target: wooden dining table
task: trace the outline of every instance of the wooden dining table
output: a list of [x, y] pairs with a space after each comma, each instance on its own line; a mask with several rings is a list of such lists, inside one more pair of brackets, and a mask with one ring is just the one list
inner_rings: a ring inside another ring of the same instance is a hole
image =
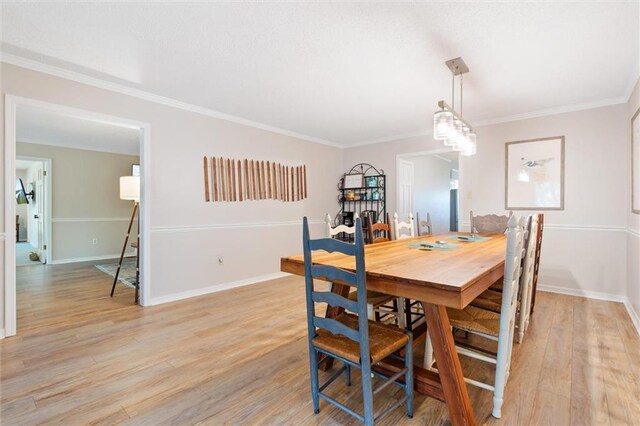
[[[418, 365], [414, 366], [415, 387], [416, 391], [445, 402], [453, 425], [476, 425], [475, 418], [464, 380], [447, 313], [447, 307], [462, 309], [475, 298], [503, 276], [506, 248], [506, 235], [481, 235], [489, 238], [481, 241], [460, 241], [457, 236], [469, 236], [463, 232], [442, 235], [408, 238], [365, 246], [366, 289], [422, 302], [427, 326], [432, 343], [438, 372], [425, 369]], [[355, 271], [354, 259], [337, 253], [314, 252], [312, 258], [314, 264], [335, 266], [343, 269]], [[304, 261], [302, 255], [281, 258], [281, 271], [304, 276]], [[430, 249], [419, 244], [436, 245], [437, 240], [458, 245], [451, 249]], [[331, 290], [344, 296], [348, 295], [349, 287], [334, 282]], [[391, 360], [381, 365], [391, 371], [397, 368]], [[338, 315], [338, 309], [328, 307], [327, 316]]]

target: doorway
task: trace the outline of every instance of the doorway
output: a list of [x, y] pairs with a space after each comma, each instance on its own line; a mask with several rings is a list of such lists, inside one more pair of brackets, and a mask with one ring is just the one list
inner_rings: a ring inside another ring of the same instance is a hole
[[[51, 117], [61, 120], [58, 124], [49, 126], [49, 131], [74, 128], [71, 122], [78, 123], [79, 128], [93, 128], [97, 126], [108, 126], [113, 129], [113, 135], [134, 131], [136, 136], [136, 164], [140, 172], [140, 243], [138, 248], [140, 258], [140, 305], [148, 304], [150, 292], [149, 207], [145, 201], [149, 199], [149, 160], [150, 151], [149, 124], [122, 118], [11, 95], [5, 95], [5, 141], [6, 145], [5, 170], [6, 194], [15, 190], [16, 178], [23, 160], [30, 160], [16, 155], [34, 157], [30, 147], [25, 153], [24, 146], [41, 145], [43, 138], [38, 135], [38, 125], [46, 124]], [[66, 233], [62, 231], [54, 231], [53, 224], [82, 229], [89, 223], [95, 222], [106, 223], [129, 220], [131, 206], [126, 201], [126, 218], [118, 216], [88, 217], [82, 209], [93, 204], [87, 197], [93, 193], [111, 191], [118, 194], [118, 177], [100, 185], [100, 191], [96, 191], [96, 185], [81, 192], [79, 179], [67, 185], [69, 193], [74, 194], [78, 213], [66, 213], [57, 217], [54, 211], [57, 204], [70, 204], [54, 202], [52, 207], [47, 208], [51, 203], [51, 196], [63, 192], [59, 187], [54, 194], [51, 190], [51, 166], [69, 175], [76, 175], [80, 170], [56, 166], [63, 163], [54, 157], [47, 163], [42, 163], [40, 178], [26, 179], [25, 194], [33, 192], [36, 200], [32, 207], [37, 209], [30, 219], [43, 219], [31, 227], [39, 246], [34, 250], [46, 271], [52, 264], [78, 262], [100, 256], [77, 257], [69, 256], [61, 261], [61, 246], [56, 242], [52, 251], [51, 239]], [[7, 243], [5, 253], [5, 296], [4, 300], [5, 336], [16, 335], [17, 324], [16, 285], [17, 245]], [[13, 197], [5, 197], [5, 223], [8, 241], [20, 241], [20, 219], [14, 223], [19, 205]], [[38, 112], [30, 115], [35, 126], [32, 133], [24, 133], [24, 112], [28, 110]], [[90, 234], [79, 233], [84, 243], [98, 245], [103, 243], [103, 239]], [[64, 137], [62, 142], [50, 144], [61, 150], [77, 149], [89, 151], [95, 148], [64, 146], [64, 141], [71, 138]], [[121, 251], [123, 230], [106, 233], [118, 239], [117, 259]], [[102, 170], [80, 162], [84, 168], [93, 173], [90, 182], [94, 182], [97, 174]], [[132, 175], [133, 164], [128, 164], [125, 169], [119, 171], [119, 176]], [[88, 138], [86, 133], [83, 137], [93, 143], [99, 143], [98, 138]], [[37, 206], [41, 193], [44, 197], [42, 206]], [[108, 151], [111, 149], [102, 147], [94, 150]], [[18, 152], [18, 143], [24, 145]], [[63, 179], [54, 179], [59, 183]], [[111, 254], [105, 258], [114, 258]], [[116, 195], [117, 203], [121, 201]]]
[[16, 163], [16, 174], [15, 178], [16, 186], [16, 266], [35, 266], [45, 264], [49, 261], [51, 250], [51, 201], [50, 197], [51, 189], [51, 159], [22, 156], [17, 156]]
[[460, 166], [459, 153], [451, 150], [437, 150], [439, 151], [422, 152], [398, 155], [398, 183], [399, 187], [397, 203], [398, 212], [409, 209], [404, 217], [408, 216], [409, 211], [414, 214], [418, 213], [422, 221], [429, 215], [432, 223], [432, 233], [437, 234], [457, 232], [459, 228], [458, 201]]

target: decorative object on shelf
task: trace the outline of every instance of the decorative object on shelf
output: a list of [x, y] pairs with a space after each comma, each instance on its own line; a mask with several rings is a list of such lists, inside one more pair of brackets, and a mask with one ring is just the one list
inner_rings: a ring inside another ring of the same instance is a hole
[[564, 136], [520, 141], [506, 143], [505, 192], [505, 210], [564, 210]]
[[361, 188], [363, 185], [363, 174], [359, 173], [354, 173], [356, 174], [348, 174], [344, 176], [344, 184], [343, 188], [345, 189], [354, 188]]
[[245, 159], [241, 160], [203, 156], [205, 202], [212, 202], [226, 201], [231, 202], [257, 200], [277, 200], [285, 202], [301, 201], [307, 198], [307, 174], [306, 165], [294, 166], [287, 166], [271, 161]]
[[632, 173], [631, 174], [632, 180], [631, 185], [632, 201], [631, 199], [633, 213], [640, 214], [640, 107], [635, 113], [631, 120], [631, 129], [632, 133], [631, 142], [632, 143], [631, 150], [631, 159], [632, 163], [631, 168]]
[[[386, 217], [385, 193], [385, 186], [386, 178], [384, 172], [367, 163], [359, 163], [354, 166], [346, 173], [341, 176], [337, 186], [339, 193], [337, 198], [340, 209], [334, 218], [333, 225], [335, 226], [343, 223], [344, 218], [349, 217], [355, 213], [364, 218], [367, 214], [373, 218], [372, 223], [376, 223], [376, 218], [382, 218]], [[345, 240], [351, 238], [351, 236], [344, 236]], [[368, 233], [365, 231], [365, 238], [368, 238]]]
[[[469, 156], [476, 154], [476, 134], [470, 124], [463, 119], [463, 74], [467, 73], [469, 69], [461, 57], [446, 61], [445, 63], [452, 73], [452, 102], [450, 107], [443, 99], [438, 102], [439, 110], [434, 114], [433, 123], [433, 137], [437, 140], [443, 140], [445, 145], [450, 147], [456, 151], [461, 151], [462, 155]], [[460, 75], [460, 113], [455, 112], [455, 77]]]

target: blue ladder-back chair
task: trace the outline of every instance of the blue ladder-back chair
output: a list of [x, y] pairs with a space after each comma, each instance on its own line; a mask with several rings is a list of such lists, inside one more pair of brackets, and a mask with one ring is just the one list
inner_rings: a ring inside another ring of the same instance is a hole
[[[407, 403], [407, 415], [411, 418], [413, 414], [413, 385], [412, 334], [392, 326], [369, 321], [367, 317], [367, 307], [364, 252], [364, 244], [361, 219], [357, 218], [355, 222], [355, 243], [352, 244], [329, 238], [310, 240], [308, 222], [304, 216], [303, 225], [303, 240], [305, 271], [309, 352], [312, 397], [315, 413], [319, 413], [319, 401], [322, 399], [352, 415], [367, 425], [371, 425], [402, 404]], [[351, 384], [351, 366], [361, 369], [364, 409], [364, 414], [359, 414], [322, 392], [327, 387], [344, 373], [347, 385]], [[355, 273], [332, 266], [312, 264], [312, 254], [313, 250], [323, 250], [327, 252], [338, 252], [355, 258]], [[373, 396], [392, 383], [404, 388], [406, 394], [374, 419]], [[314, 290], [314, 279], [321, 279], [356, 287], [357, 291], [357, 300], [350, 300], [331, 292]], [[371, 370], [371, 367], [388, 356], [404, 361], [405, 367], [390, 377]], [[331, 306], [338, 306], [359, 315], [343, 313], [334, 319], [320, 317], [315, 315], [315, 303], [325, 303]], [[323, 384], [319, 384], [319, 365], [331, 358], [341, 361], [344, 365]], [[372, 374], [384, 380], [374, 390]], [[394, 353], [404, 348], [405, 354], [403, 358]], [[319, 354], [327, 355], [319, 362]], [[404, 376], [404, 384], [398, 380]]]

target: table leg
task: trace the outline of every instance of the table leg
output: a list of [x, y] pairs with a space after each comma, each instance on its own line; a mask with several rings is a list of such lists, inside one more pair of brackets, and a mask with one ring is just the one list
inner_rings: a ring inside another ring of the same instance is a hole
[[[346, 298], [349, 294], [350, 286], [334, 283], [332, 283], [332, 292]], [[345, 309], [340, 307], [327, 306], [327, 309], [325, 314], [325, 318], [335, 318], [341, 314]], [[326, 371], [332, 368], [333, 362], [333, 358], [326, 360], [326, 362], [320, 366], [320, 371]], [[326, 355], [320, 354], [319, 357], [320, 362]]]
[[472, 426], [476, 424], [471, 404], [469, 399], [453, 337], [446, 309], [444, 306], [430, 304], [423, 302], [427, 326], [431, 340], [443, 392], [452, 425], [467, 425]]

